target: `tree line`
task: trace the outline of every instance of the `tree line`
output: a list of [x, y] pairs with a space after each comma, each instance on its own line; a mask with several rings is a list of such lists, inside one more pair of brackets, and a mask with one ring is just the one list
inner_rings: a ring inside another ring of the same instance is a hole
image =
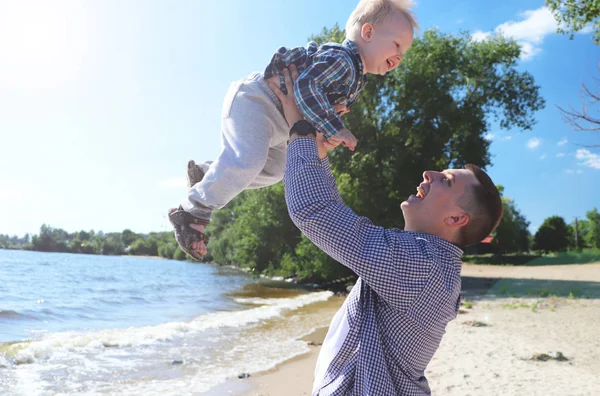
[[22, 239], [16, 236], [0, 235], [0, 249], [19, 249], [49, 252], [110, 255], [123, 255], [156, 256], [170, 259], [185, 260], [187, 255], [179, 248], [172, 232], [152, 232], [148, 234], [139, 234], [127, 229], [122, 232], [103, 233], [102, 231], [97, 232], [93, 230], [70, 233], [60, 228], [54, 228], [45, 224], [41, 226], [39, 235], [25, 235]]

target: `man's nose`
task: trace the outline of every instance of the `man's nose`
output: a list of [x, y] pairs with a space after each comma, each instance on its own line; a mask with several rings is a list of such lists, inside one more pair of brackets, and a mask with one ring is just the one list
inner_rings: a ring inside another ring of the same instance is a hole
[[434, 181], [438, 174], [439, 176], [440, 172], [432, 171], [428, 170], [423, 172], [423, 178], [425, 182], [430, 183]]
[[428, 183], [429, 183], [433, 180], [432, 178], [431, 171], [424, 171], [423, 174], [423, 180]]

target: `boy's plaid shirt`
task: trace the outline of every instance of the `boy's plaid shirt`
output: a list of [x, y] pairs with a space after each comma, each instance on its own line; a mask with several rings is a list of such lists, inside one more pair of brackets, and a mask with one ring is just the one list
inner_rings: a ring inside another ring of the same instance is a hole
[[372, 224], [367, 218], [359, 216], [343, 204], [327, 159], [319, 159], [315, 139], [308, 137], [293, 139], [288, 147], [284, 183], [286, 203], [292, 220], [311, 241], [331, 257], [355, 272], [359, 278], [342, 308], [347, 310], [349, 331], [340, 349], [328, 366], [321, 382], [315, 385], [314, 395], [358, 396], [367, 395], [431, 395], [425, 370], [441, 342], [447, 323], [456, 317], [460, 301], [462, 250], [448, 241], [433, 235], [384, 228]]
[[[333, 108], [333, 104], [342, 104], [350, 108], [356, 101], [367, 80], [360, 55], [356, 46], [352, 41], [347, 40], [342, 44], [326, 44], [319, 47], [315, 42], [308, 43], [306, 47], [296, 47], [290, 49], [283, 47], [276, 52], [264, 73], [265, 79], [279, 74], [282, 70], [292, 64], [296, 66], [300, 75], [294, 86], [294, 91], [297, 104], [304, 117], [308, 121], [328, 139], [344, 127], [343, 122]], [[281, 88], [285, 93], [285, 83]]]

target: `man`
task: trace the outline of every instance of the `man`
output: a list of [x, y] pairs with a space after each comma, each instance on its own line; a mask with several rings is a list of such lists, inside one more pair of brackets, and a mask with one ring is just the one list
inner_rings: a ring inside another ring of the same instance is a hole
[[[404, 231], [375, 226], [366, 218], [358, 216], [342, 203], [327, 158], [327, 143], [309, 124], [302, 120], [293, 99], [287, 97], [273, 81], [270, 86], [282, 102], [287, 121], [291, 127], [284, 181], [287, 206], [292, 220], [311, 241], [333, 258], [354, 271], [360, 277], [343, 305], [333, 318], [318, 359], [312, 395], [429, 395], [430, 391], [424, 372], [440, 343], [448, 322], [455, 318], [459, 305], [462, 246], [477, 243], [495, 229], [502, 216], [502, 203], [497, 189], [487, 174], [475, 166], [469, 165], [464, 169], [452, 169], [441, 172], [425, 171], [416, 195], [411, 195], [401, 206], [406, 225]], [[295, 73], [292, 69], [292, 78], [286, 73], [289, 93]]]

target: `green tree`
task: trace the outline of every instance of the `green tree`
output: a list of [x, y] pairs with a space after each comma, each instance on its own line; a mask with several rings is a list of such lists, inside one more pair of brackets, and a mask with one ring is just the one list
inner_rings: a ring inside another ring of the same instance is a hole
[[102, 254], [107, 255], [120, 255], [124, 253], [125, 247], [122, 241], [122, 237], [121, 233], [110, 233], [105, 235], [103, 244], [102, 249]]
[[294, 247], [299, 241], [300, 234], [289, 218], [284, 197], [283, 184], [278, 184], [272, 187], [244, 193], [233, 206], [235, 209], [234, 214], [227, 210], [218, 212], [215, 216], [215, 225], [221, 228], [220, 232], [215, 232], [215, 228], [211, 227], [210, 234], [211, 240], [208, 247], [215, 261], [224, 264], [234, 263], [240, 266], [247, 267], [259, 273], [268, 268], [275, 270], [279, 268], [281, 259], [285, 252], [292, 252]]
[[40, 229], [40, 235], [32, 237], [32, 244], [33, 250], [49, 252], [69, 252], [68, 245], [71, 239], [70, 235], [65, 231], [61, 229], [56, 229], [49, 226], [50, 225], [43, 224]]
[[565, 251], [569, 244], [569, 233], [568, 228], [563, 218], [559, 216], [552, 216], [544, 220], [544, 221], [534, 236], [534, 249], [538, 250], [542, 250], [546, 252], [551, 251]]
[[125, 246], [130, 246], [138, 237], [138, 235], [128, 229], [125, 229], [122, 233], [122, 241]]
[[177, 246], [175, 251], [173, 255], [173, 259], [182, 261], [188, 259], [188, 255], [178, 246]]
[[558, 33], [569, 34], [572, 40], [575, 33], [580, 31], [590, 25], [594, 32], [593, 39], [595, 43], [600, 45], [600, 1], [596, 0], [546, 0], [546, 3], [552, 12], [556, 20], [559, 24], [557, 31]]
[[157, 252], [158, 252], [158, 256], [165, 258], [171, 259], [173, 258], [178, 246], [176, 242], [167, 243], [163, 242], [159, 242]]
[[[495, 232], [495, 240], [497, 241], [499, 251], [503, 253], [521, 252], [525, 252], [529, 250], [529, 240], [530, 234], [528, 228], [530, 223], [526, 219], [518, 210], [513, 200], [503, 195], [502, 199], [504, 215]], [[498, 188], [502, 195], [504, 191], [503, 186], [499, 185]]]
[[591, 209], [593, 210], [587, 212], [586, 214], [588, 225], [588, 229], [586, 233], [584, 241], [587, 245], [591, 247], [600, 248], [600, 214], [596, 208]]
[[129, 254], [134, 255], [154, 256], [158, 256], [158, 241], [154, 238], [149, 237], [147, 238], [138, 238], [130, 245]]
[[[577, 221], [573, 220], [569, 225], [569, 248], [578, 249], [586, 246], [586, 242], [585, 242], [587, 234], [589, 231], [589, 222], [585, 219], [578, 219]], [[575, 242], [577, 238], [577, 243]]]

